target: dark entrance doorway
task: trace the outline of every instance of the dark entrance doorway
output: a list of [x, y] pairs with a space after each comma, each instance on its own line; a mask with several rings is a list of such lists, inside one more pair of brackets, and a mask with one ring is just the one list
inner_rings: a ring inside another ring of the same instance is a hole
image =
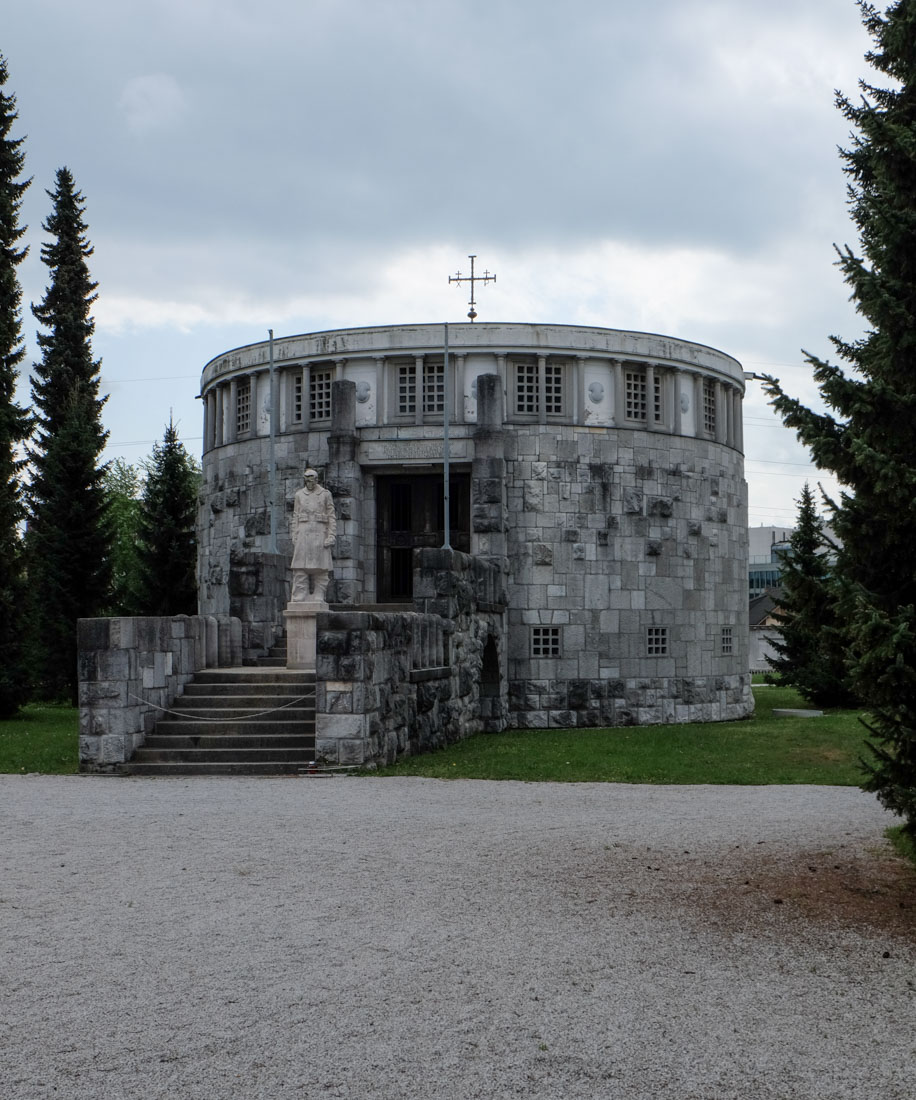
[[[443, 477], [434, 475], [399, 475], [377, 477], [377, 601], [383, 603], [412, 599], [412, 550], [419, 547], [442, 547], [444, 535]], [[470, 552], [470, 474], [457, 473], [450, 477], [450, 542], [453, 548], [465, 552]]]

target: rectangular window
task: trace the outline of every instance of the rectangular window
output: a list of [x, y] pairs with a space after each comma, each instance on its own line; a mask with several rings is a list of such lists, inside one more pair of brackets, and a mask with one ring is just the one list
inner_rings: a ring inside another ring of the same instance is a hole
[[531, 658], [560, 658], [560, 628], [551, 626], [533, 626], [531, 630]]
[[651, 626], [647, 628], [647, 641], [646, 650], [647, 656], [663, 656], [668, 654], [668, 631], [667, 627], [661, 627]]
[[563, 404], [563, 384], [564, 368], [562, 364], [553, 364], [547, 363], [545, 369], [545, 410], [547, 415], [562, 415], [564, 411]]
[[516, 415], [527, 417], [535, 417], [541, 414], [542, 409], [546, 417], [560, 417], [565, 415], [566, 409], [565, 393], [567, 370], [567, 365], [564, 361], [545, 362], [542, 380], [538, 362], [512, 362], [511, 368], [514, 385], [514, 410]]
[[333, 379], [333, 368], [327, 368], [317, 369], [313, 367], [310, 372], [309, 403], [309, 414], [310, 422], [325, 420], [331, 420], [331, 386]]
[[414, 364], [400, 364], [397, 368], [397, 380], [396, 384], [397, 400], [397, 415], [416, 415], [416, 369]]
[[245, 378], [238, 381], [236, 409], [236, 425], [238, 434], [248, 433], [251, 429], [251, 378]]
[[302, 374], [300, 373], [293, 378], [292, 399], [292, 423], [302, 423], [303, 409], [303, 393]]
[[721, 653], [724, 655], [731, 655], [733, 651], [733, 634], [731, 626], [722, 627], [721, 634]]
[[714, 434], [716, 429], [716, 401], [715, 382], [710, 379], [703, 379], [703, 418], [704, 430], [710, 434]]
[[654, 419], [655, 423], [662, 423], [663, 419], [662, 388], [662, 379], [656, 374], [654, 378], [653, 411]]
[[537, 415], [539, 411], [538, 390], [538, 368], [536, 363], [516, 363], [514, 367], [515, 371], [516, 397], [515, 407], [518, 414], [525, 415]]
[[445, 406], [445, 379], [443, 363], [424, 363], [423, 374], [423, 414], [434, 414], [443, 415]]
[[626, 419], [636, 421], [645, 421], [647, 417], [647, 386], [645, 374], [640, 371], [629, 371], [625, 371], [625, 413]]

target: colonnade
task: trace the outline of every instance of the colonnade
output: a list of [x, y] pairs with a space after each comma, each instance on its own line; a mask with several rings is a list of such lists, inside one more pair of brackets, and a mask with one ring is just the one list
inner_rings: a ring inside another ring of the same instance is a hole
[[[601, 356], [499, 352], [491, 354], [504, 389], [506, 421], [588, 424], [587, 407], [586, 365], [603, 364], [610, 368], [613, 390], [613, 415], [599, 426], [637, 429], [706, 439], [743, 451], [742, 390], [738, 385], [707, 370], [658, 361]], [[309, 397], [312, 371], [329, 372], [331, 381], [343, 379], [348, 365], [370, 370], [375, 380], [376, 425], [405, 424], [405, 416], [394, 413], [397, 380], [390, 366], [414, 361], [416, 388], [415, 408], [408, 422], [419, 424], [441, 422], [441, 415], [425, 413], [423, 391], [424, 365], [442, 360], [442, 354], [400, 354], [316, 360], [310, 363], [278, 366], [275, 371], [277, 433], [330, 428], [329, 418], [311, 424]], [[250, 384], [250, 429], [242, 438], [269, 434], [269, 426], [259, 413], [269, 406], [269, 368], [267, 364], [214, 381], [204, 391], [204, 452], [239, 440], [237, 411], [240, 385]], [[516, 413], [511, 369], [514, 362], [536, 359], [539, 401], [534, 417]], [[468, 352], [456, 352], [449, 355], [451, 423], [474, 422], [465, 415], [465, 365]], [[633, 369], [645, 372], [646, 415], [639, 419], [627, 419], [625, 373]], [[562, 413], [549, 412], [547, 398], [548, 365], [563, 364]], [[690, 393], [691, 415], [681, 408], [681, 394]], [[707, 401], [709, 405], [711, 431], [707, 422]], [[656, 405], [656, 383], [660, 400]], [[481, 365], [480, 374], [489, 372]]]

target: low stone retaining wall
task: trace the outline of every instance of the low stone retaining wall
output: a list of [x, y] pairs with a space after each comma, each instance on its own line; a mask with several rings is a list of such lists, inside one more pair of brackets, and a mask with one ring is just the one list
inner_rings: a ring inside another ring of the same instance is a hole
[[80, 619], [78, 625], [80, 728], [79, 746], [80, 770], [90, 772], [111, 772], [131, 757], [157, 722], [163, 708], [167, 708], [200, 668], [242, 664], [242, 634], [239, 619], [218, 621], [215, 617], [178, 616], [174, 617], [127, 617]]
[[479, 731], [505, 729], [508, 713], [507, 687], [499, 669], [504, 668], [505, 595], [501, 569], [497, 564], [452, 550], [428, 549], [415, 551], [414, 587], [416, 612], [325, 612], [318, 617], [316, 676], [316, 754], [325, 764], [392, 764], [398, 757], [436, 749]]
[[716, 676], [688, 678], [628, 679], [509, 682], [509, 701], [514, 723], [520, 728], [544, 728], [607, 727], [739, 720], [747, 716], [750, 677], [748, 673], [737, 676]]

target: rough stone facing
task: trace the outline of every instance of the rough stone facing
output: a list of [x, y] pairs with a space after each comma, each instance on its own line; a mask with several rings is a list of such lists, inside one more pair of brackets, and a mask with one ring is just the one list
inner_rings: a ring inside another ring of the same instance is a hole
[[[80, 770], [90, 772], [113, 772], [140, 747], [162, 713], [199, 669], [217, 665], [216, 649], [208, 650], [207, 622], [200, 616], [134, 617], [80, 619], [78, 623], [80, 732], [79, 737]], [[227, 637], [241, 630], [238, 620], [225, 623]]]

